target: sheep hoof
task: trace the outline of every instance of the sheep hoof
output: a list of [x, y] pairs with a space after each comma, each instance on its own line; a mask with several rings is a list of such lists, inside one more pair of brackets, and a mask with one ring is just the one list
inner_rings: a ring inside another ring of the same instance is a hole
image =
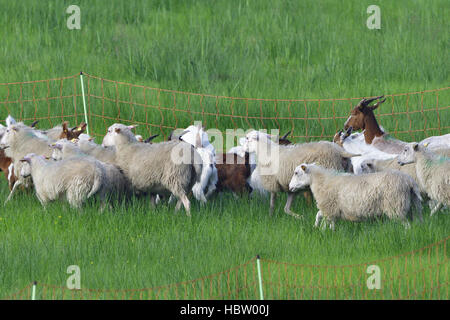
[[285, 211], [285, 213], [292, 216], [297, 219], [303, 219], [303, 216], [297, 214], [291, 211]]

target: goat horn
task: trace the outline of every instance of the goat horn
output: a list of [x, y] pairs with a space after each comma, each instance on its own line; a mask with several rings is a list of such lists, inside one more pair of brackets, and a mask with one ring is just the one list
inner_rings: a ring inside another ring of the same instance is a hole
[[290, 130], [289, 132], [288, 132], [283, 136], [279, 139], [286, 139], [287, 137], [291, 132]]
[[158, 134], [156, 134], [151, 136], [145, 140], [144, 139], [144, 143], [148, 143], [152, 141], [152, 140], [158, 136], [160, 135]]

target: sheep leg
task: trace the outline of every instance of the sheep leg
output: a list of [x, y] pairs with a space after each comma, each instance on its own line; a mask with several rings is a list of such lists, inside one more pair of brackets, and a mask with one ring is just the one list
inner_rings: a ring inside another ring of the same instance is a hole
[[[168, 203], [169, 204], [173, 203], [176, 199], [174, 195], [172, 193], [169, 198]], [[177, 204], [178, 206], [178, 201]]]
[[176, 207], [175, 205], [175, 210], [178, 211], [181, 209], [182, 201], [181, 200], [177, 200]]
[[334, 220], [331, 220], [329, 225], [330, 229], [330, 230], [334, 231], [335, 229], [335, 224]]
[[274, 209], [276, 197], [276, 193], [272, 192], [270, 194], [270, 204], [269, 215], [272, 216]]
[[9, 196], [7, 198], [4, 203], [5, 206], [7, 202], [11, 199], [13, 195], [16, 191], [17, 188], [21, 185], [22, 185], [22, 181], [20, 180], [18, 180], [14, 185], [11, 191], [10, 192]]
[[191, 216], [190, 211], [190, 202], [188, 198], [184, 193], [183, 195], [181, 195], [180, 199], [182, 202], [186, 211], [186, 215], [189, 217]]
[[296, 194], [294, 193], [288, 193], [288, 198], [284, 209], [285, 213], [294, 217], [298, 219], [302, 217], [301, 216], [297, 214], [292, 211], [291, 210], [291, 206]]
[[316, 217], [314, 227], [317, 227], [315, 228], [319, 227], [320, 221], [322, 220], [323, 216], [322, 212], [319, 210], [316, 215]]
[[430, 216], [432, 216], [438, 211], [442, 208], [442, 203], [440, 202], [438, 202], [434, 208], [432, 210]]
[[155, 208], [157, 204], [156, 201], [156, 196], [153, 194], [151, 194], [150, 197], [150, 201], [152, 208]]

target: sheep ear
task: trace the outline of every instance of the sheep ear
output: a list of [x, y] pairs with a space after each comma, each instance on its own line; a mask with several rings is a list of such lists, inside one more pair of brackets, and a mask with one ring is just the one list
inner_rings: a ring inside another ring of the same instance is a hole
[[115, 132], [118, 133], [122, 132], [121, 131], [121, 129], [119, 128], [115, 128]]
[[31, 158], [27, 157], [25, 157], [19, 160], [21, 162], [25, 162], [30, 163], [31, 162]]
[[305, 172], [307, 172], [307, 166], [303, 164], [301, 165], [301, 169]]
[[416, 142], [414, 142], [412, 146], [414, 151], [418, 151], [419, 149], [419, 144]]
[[33, 123], [29, 126], [33, 128], [36, 126], [39, 121], [40, 120], [37, 120], [33, 122], [31, 122]]
[[127, 127], [130, 129], [131, 130], [137, 127], [139, 125], [131, 125]]

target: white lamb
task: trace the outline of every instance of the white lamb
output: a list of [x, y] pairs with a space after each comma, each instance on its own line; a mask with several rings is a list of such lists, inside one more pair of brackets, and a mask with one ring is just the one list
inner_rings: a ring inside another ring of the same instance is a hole
[[409, 225], [408, 217], [412, 219], [414, 211], [422, 221], [422, 212], [420, 192], [417, 185], [411, 177], [396, 170], [358, 175], [342, 173], [338, 173], [334, 170], [326, 169], [317, 165], [304, 163], [296, 168], [289, 184], [290, 191], [295, 192], [306, 187], [310, 187], [316, 201], [319, 210], [316, 216], [315, 226], [317, 227], [324, 216], [330, 224], [330, 228], [334, 230], [334, 224], [336, 220], [341, 219], [352, 221], [359, 221], [384, 215], [391, 219], [399, 219], [407, 229]]
[[100, 161], [93, 157], [82, 152], [78, 146], [72, 142], [68, 141], [65, 139], [61, 139], [52, 145], [53, 151], [52, 158], [57, 161], [68, 159], [76, 160], [78, 159], [82, 161], [86, 159], [97, 162], [104, 168], [105, 174], [105, 183], [106, 193], [112, 196], [117, 196], [120, 197], [128, 194], [128, 182], [123, 174], [118, 167], [112, 164]]
[[407, 144], [404, 150], [398, 157], [399, 164], [403, 165], [411, 163], [416, 163], [416, 172], [418, 180], [422, 188], [426, 191], [429, 198], [436, 201], [436, 206], [431, 210], [431, 215], [441, 209], [443, 205], [450, 207], [450, 158], [438, 155], [429, 151], [415, 142]]
[[[42, 156], [31, 153], [20, 160], [24, 163], [19, 174], [24, 177], [32, 177], [38, 199], [44, 207], [50, 201], [55, 201], [64, 195], [71, 207], [78, 208], [89, 198], [95, 194], [101, 191], [104, 184], [104, 170], [94, 161], [86, 160], [80, 161], [80, 159], [68, 159], [60, 161], [47, 160]], [[101, 198], [103, 199], [104, 194], [101, 194]]]

